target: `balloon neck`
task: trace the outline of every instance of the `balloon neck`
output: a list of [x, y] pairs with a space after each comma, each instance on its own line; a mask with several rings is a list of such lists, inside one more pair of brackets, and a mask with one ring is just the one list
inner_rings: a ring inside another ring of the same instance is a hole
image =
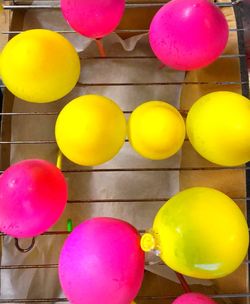
[[59, 170], [62, 170], [62, 162], [63, 156], [61, 151], [59, 149], [57, 156], [56, 165]]
[[146, 233], [142, 236], [141, 241], [141, 247], [144, 252], [148, 252], [156, 249], [156, 244], [155, 239], [152, 233]]

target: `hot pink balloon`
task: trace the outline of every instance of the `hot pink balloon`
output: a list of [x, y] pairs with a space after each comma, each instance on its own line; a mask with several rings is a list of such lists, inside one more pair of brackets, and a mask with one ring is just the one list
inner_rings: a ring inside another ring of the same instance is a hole
[[66, 295], [71, 303], [78, 304], [86, 303], [89, 304], [130, 304], [136, 296], [141, 286], [144, 273], [144, 254], [140, 247], [140, 237], [136, 229], [129, 224], [119, 219], [107, 218], [94, 218], [84, 222], [75, 228], [66, 241], [62, 249], [59, 262], [59, 276], [62, 287]]
[[0, 177], [0, 231], [17, 238], [34, 237], [44, 232], [54, 224], [58, 220], [66, 205], [67, 199], [67, 185], [63, 175], [54, 165], [44, 160], [27, 160], [16, 163], [7, 169]]
[[229, 30], [227, 22], [222, 12], [209, 0], [172, 0], [161, 8], [154, 17], [150, 26], [149, 39], [151, 47], [156, 56], [166, 65], [174, 69], [181, 70], [191, 70], [201, 68], [207, 66], [217, 59], [219, 55], [223, 52], [227, 43]]
[[124, 12], [125, 6], [125, 0], [61, 0], [61, 9], [63, 14], [65, 18], [69, 24], [74, 30], [87, 37], [92, 38], [101, 38], [113, 32], [120, 22]]
[[176, 299], [175, 300], [172, 304], [215, 304], [217, 303], [210, 298], [202, 294], [198, 293], [194, 293], [190, 292], [192, 293], [187, 293], [180, 296]]

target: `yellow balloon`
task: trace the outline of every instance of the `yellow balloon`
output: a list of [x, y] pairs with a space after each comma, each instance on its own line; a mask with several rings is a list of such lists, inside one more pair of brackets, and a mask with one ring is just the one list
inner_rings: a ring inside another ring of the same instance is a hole
[[179, 112], [171, 105], [162, 101], [150, 101], [142, 104], [134, 110], [129, 120], [128, 129], [130, 142], [133, 148], [143, 157], [155, 160], [165, 159], [175, 154], [181, 147], [185, 138], [185, 124], [183, 119]]
[[237, 269], [246, 256], [249, 242], [249, 235], [247, 223], [241, 211], [234, 201], [221, 192], [211, 188], [201, 187], [193, 187], [178, 193], [165, 203], [156, 216], [151, 233], [146, 233], [141, 240], [141, 246], [144, 251], [149, 251], [153, 249], [158, 253], [163, 261], [172, 269], [187, 276], [204, 279], [211, 279], [225, 276]]
[[8, 42], [4, 48], [1, 55], [1, 75], [3, 82], [6, 86], [13, 94], [21, 99], [31, 102], [41, 103], [50, 102], [60, 99], [71, 91], [77, 83], [80, 73], [80, 61], [77, 53], [72, 45], [61, 35], [53, 31], [41, 29], [35, 29], [26, 31], [17, 35]]
[[75, 99], [66, 105], [60, 113], [56, 123], [55, 132], [57, 144], [64, 155], [73, 162], [80, 165], [89, 166], [93, 166], [101, 164], [111, 159], [117, 154], [124, 143], [126, 135], [126, 121], [123, 113], [118, 106], [111, 100], [102, 96], [94, 95], [86, 95]]
[[231, 92], [222, 91], [208, 94], [200, 98], [192, 107], [188, 114], [186, 124], [188, 137], [195, 150], [206, 159], [216, 164], [224, 166], [235, 166], [244, 164], [250, 160], [250, 100], [238, 94]]

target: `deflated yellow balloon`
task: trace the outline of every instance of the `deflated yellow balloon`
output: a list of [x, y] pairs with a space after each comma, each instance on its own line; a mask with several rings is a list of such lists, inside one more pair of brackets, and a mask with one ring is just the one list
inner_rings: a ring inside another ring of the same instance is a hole
[[21, 99], [32, 102], [40, 103], [51, 102], [60, 99], [71, 91], [77, 83], [80, 73], [80, 61], [77, 53], [72, 45], [61, 35], [53, 31], [40, 29], [26, 31], [17, 35], [9, 41], [2, 51], [1, 58], [1, 75], [3, 82], [12, 93]]
[[237, 269], [245, 257], [247, 252], [249, 241], [248, 227], [245, 219], [241, 211], [234, 201], [221, 192], [211, 188], [201, 187], [194, 187], [180, 192], [167, 201], [159, 211], [156, 216], [151, 233], [147, 233], [142, 237], [141, 244], [144, 251], [155, 250], [159, 254], [161, 258], [170, 268], [187, 276], [204, 279], [211, 279], [225, 276]]
[[86, 95], [75, 99], [66, 105], [60, 113], [57, 120], [55, 129], [56, 141], [62, 153], [73, 162], [80, 165], [89, 166], [93, 166], [101, 164], [113, 158], [118, 152], [124, 143], [126, 135], [126, 121], [123, 113], [115, 102], [109, 99], [98, 95]]
[[206, 159], [216, 164], [226, 166], [235, 166], [244, 164], [250, 160], [250, 100], [238, 94], [231, 92], [222, 91], [208, 94], [200, 98], [192, 107], [188, 114], [186, 124], [188, 137], [195, 150]]
[[171, 105], [162, 101], [150, 101], [144, 103], [135, 109], [130, 117], [128, 127], [129, 135], [129, 139], [132, 146], [140, 155], [146, 158], [157, 160], [165, 159], [176, 153], [181, 147], [185, 138], [185, 124], [183, 119], [179, 112]]

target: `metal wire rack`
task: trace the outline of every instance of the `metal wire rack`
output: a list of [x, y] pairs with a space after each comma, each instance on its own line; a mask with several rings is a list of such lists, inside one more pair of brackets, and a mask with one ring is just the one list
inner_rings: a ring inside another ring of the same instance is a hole
[[[245, 30], [244, 23], [242, 16], [244, 9], [244, 0], [232, 0], [232, 2], [220, 2], [215, 4], [221, 7], [233, 7], [236, 19], [237, 27], [229, 29], [232, 32], [237, 32], [239, 53], [235, 54], [221, 55], [220, 58], [239, 59], [241, 77], [240, 81], [214, 81], [210, 82], [204, 81], [166, 82], [158, 82], [154, 83], [150, 82], [120, 83], [78, 83], [77, 86], [85, 86], [89, 87], [104, 86], [172, 86], [213, 85], [220, 86], [225, 88], [229, 85], [240, 85], [244, 96], [249, 97], [249, 81], [246, 60], [244, 34]], [[6, 89], [4, 85], [0, 85], [3, 91], [3, 99], [0, 116], [1, 122], [1, 137], [0, 141], [1, 151], [1, 173], [7, 168], [10, 162], [10, 148], [14, 145], [55, 145], [55, 140], [12, 140], [10, 129], [11, 119], [16, 116], [20, 117], [25, 116], [56, 116], [58, 112], [12, 112], [12, 105], [3, 101], [12, 94]], [[151, 168], [106, 168], [102, 169], [94, 168], [67, 170], [62, 170], [66, 174], [82, 174], [94, 172], [99, 173], [105, 172], [111, 174], [118, 172], [146, 172], [187, 171], [209, 171], [216, 170], [223, 171], [244, 169], [246, 173], [247, 192], [245, 197], [231, 197], [236, 200], [246, 202], [248, 223], [250, 227], [250, 209], [249, 205], [250, 197], [250, 163], [245, 166], [235, 167], [234, 168], [213, 166], [201, 167], [174, 167]], [[59, 0], [36, 1], [35, 5], [29, 0], [4, 0], [4, 9], [12, 11], [12, 20], [14, 20], [16, 15], [24, 12], [28, 10], [59, 9]], [[160, 197], [133, 198], [129, 199], [121, 197], [117, 199], [107, 199], [71, 200], [67, 203], [72, 204], [112, 203], [114, 202], [125, 203], [131, 203], [164, 202], [169, 198], [165, 197]], [[48, 298], [26, 299], [17, 298], [5, 299], [0, 299], [0, 303], [58, 303], [69, 302], [64, 298]], [[2, 265], [0, 259], [0, 271], [5, 270], [10, 271], [20, 269], [24, 270], [33, 269], [53, 269], [58, 267], [58, 264], [6, 265]], [[143, 8], [152, 8], [157, 9], [162, 6], [165, 2], [156, 1], [146, 2], [129, 0], [126, 4], [126, 9]], [[250, 298], [250, 293], [242, 293], [232, 294], [227, 293], [223, 294], [210, 294], [211, 297], [217, 299], [224, 298], [233, 299]], [[153, 59], [153, 56], [121, 56], [107, 56], [104, 60], [118, 59], [126, 61], [130, 60]], [[176, 296], [139, 296], [138, 299], [149, 301], [153, 303], [156, 300], [163, 300], [174, 299]], [[120, 29], [115, 32], [121, 34], [147, 33], [147, 29]], [[10, 31], [2, 31], [1, 33], [10, 37], [23, 31], [15, 25], [13, 21]], [[44, 237], [63, 235], [67, 236], [68, 232], [66, 229], [62, 231], [48, 231], [43, 234]], [[67, 34], [73, 34], [74, 30], [65, 31], [58, 28], [56, 32]], [[104, 59], [94, 56], [85, 56], [84, 60], [100, 59]], [[182, 110], [181, 114], [185, 117], [188, 111]], [[244, 264], [249, 265], [250, 260], [245, 260]], [[0, 238], [4, 238], [4, 234], [0, 232]], [[125, 114], [130, 114], [132, 111], [124, 111]], [[141, 234], [145, 230], [140, 230]], [[147, 266], [151, 262], [146, 262]], [[157, 264], [163, 264], [161, 261]], [[21, 252], [23, 248], [19, 248]]]

